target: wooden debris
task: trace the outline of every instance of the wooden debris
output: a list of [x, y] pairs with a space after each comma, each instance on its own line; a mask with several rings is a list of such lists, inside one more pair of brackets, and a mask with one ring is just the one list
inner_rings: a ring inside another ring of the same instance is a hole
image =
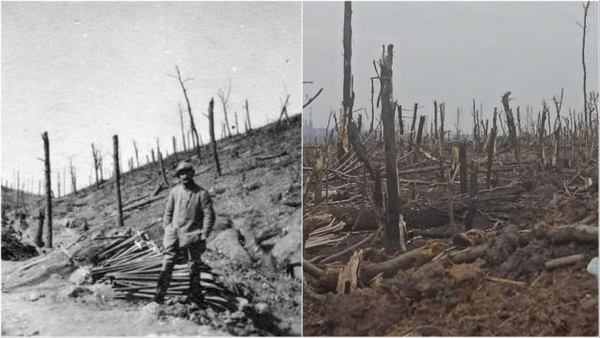
[[585, 256], [582, 254], [575, 254], [577, 255], [572, 255], [558, 258], [547, 261], [544, 265], [547, 270], [550, 270], [555, 268], [562, 267], [575, 264], [581, 261], [585, 260]]
[[517, 281], [501, 278], [488, 276], [488, 277], [485, 278], [486, 280], [498, 283], [500, 283], [508, 285], [512, 285], [522, 287], [524, 287], [528, 285], [524, 282]]
[[355, 290], [358, 286], [359, 282], [359, 271], [363, 253], [362, 249], [358, 251], [354, 252], [347, 264], [341, 268], [338, 278], [336, 292], [342, 294], [346, 294], [350, 293]]

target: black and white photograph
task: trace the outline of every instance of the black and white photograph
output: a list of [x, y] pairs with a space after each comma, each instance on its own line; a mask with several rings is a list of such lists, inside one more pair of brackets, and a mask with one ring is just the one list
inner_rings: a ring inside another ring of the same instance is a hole
[[1, 335], [9, 336], [301, 336], [302, 272], [301, 264], [302, 190], [301, 145], [302, 107], [301, 2], [1, 2], [1, 135], [2, 237]]
[[303, 111], [303, 272], [303, 335], [309, 336], [598, 336], [598, 1], [474, 2], [396, 2], [303, 2], [303, 95], [312, 101]]

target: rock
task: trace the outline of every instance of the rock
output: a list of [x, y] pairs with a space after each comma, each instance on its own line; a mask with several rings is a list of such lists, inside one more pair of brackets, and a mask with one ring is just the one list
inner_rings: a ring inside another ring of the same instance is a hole
[[251, 191], [256, 190], [262, 187], [262, 184], [258, 182], [255, 182], [251, 184], [245, 184], [242, 186], [242, 190], [246, 192], [247, 192]]
[[222, 194], [227, 190], [223, 187], [214, 187], [209, 190], [209, 194], [212, 196], [214, 196]]
[[70, 282], [76, 285], [81, 285], [86, 283], [90, 274], [88, 270], [84, 268], [79, 268], [74, 272], [72, 273], [69, 279]]
[[34, 302], [40, 299], [41, 298], [45, 297], [45, 294], [37, 292], [34, 292], [27, 297], [27, 301]]
[[84, 287], [71, 285], [64, 288], [59, 292], [58, 297], [62, 299], [69, 298], [75, 298], [80, 297], [87, 294], [92, 294], [92, 291]]
[[301, 238], [302, 230], [299, 221], [295, 222], [291, 220], [300, 220], [299, 210], [291, 215], [290, 222], [287, 228], [287, 233], [281, 238], [277, 240], [271, 251], [271, 254], [279, 266], [292, 264], [301, 262], [300, 251], [301, 253]]
[[258, 303], [254, 305], [254, 310], [259, 314], [263, 314], [267, 313], [268, 309], [268, 304], [261, 302]]
[[143, 307], [142, 307], [141, 311], [146, 314], [152, 315], [153, 316], [157, 316], [160, 310], [160, 306], [158, 303], [154, 302], [151, 302]]
[[251, 261], [250, 257], [245, 249], [240, 243], [241, 236], [236, 229], [227, 229], [216, 234], [214, 238], [208, 243], [207, 248], [222, 254], [233, 262], [239, 264], [250, 264]]

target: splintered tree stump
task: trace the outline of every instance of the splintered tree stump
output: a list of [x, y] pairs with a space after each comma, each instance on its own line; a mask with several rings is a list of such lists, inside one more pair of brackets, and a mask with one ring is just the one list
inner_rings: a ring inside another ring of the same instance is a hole
[[347, 294], [353, 291], [358, 287], [359, 281], [359, 267], [361, 263], [363, 252], [361, 249], [353, 254], [347, 264], [341, 268], [338, 277], [336, 290], [338, 294]]

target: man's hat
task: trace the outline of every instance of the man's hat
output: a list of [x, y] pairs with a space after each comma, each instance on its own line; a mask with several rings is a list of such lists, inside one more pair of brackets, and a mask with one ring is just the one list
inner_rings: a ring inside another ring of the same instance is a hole
[[185, 161], [181, 161], [177, 166], [175, 172], [177, 174], [178, 174], [183, 171], [189, 171], [187, 170], [194, 172], [194, 170], [193, 165], [189, 162]]

